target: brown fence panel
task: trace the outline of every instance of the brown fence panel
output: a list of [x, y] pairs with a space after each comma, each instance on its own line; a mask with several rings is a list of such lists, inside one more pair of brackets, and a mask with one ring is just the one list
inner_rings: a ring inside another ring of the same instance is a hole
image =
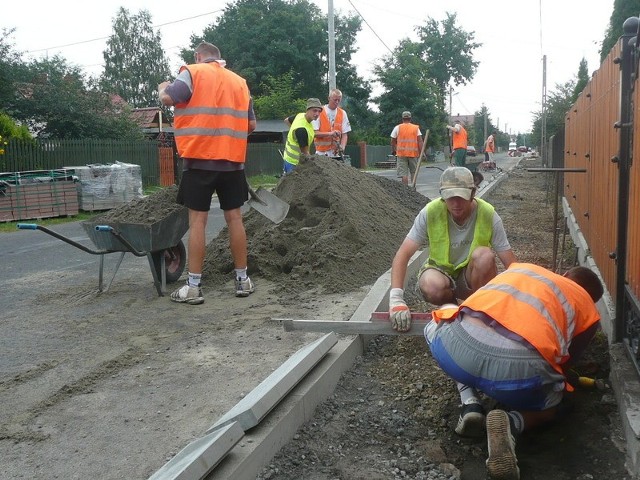
[[613, 60], [620, 55], [620, 45], [617, 45], [610, 53], [583, 91], [581, 95], [568, 113], [565, 123], [565, 168], [586, 168], [587, 173], [565, 173], [564, 178], [564, 195], [574, 214], [596, 263], [610, 292], [616, 291], [616, 266], [609, 253], [616, 251], [618, 182], [618, 168], [610, 159], [618, 154], [619, 132], [613, 127], [620, 117], [620, 68]]
[[640, 298], [640, 189], [640, 85], [640, 81], [636, 81], [634, 96], [634, 110], [633, 112], [634, 124], [632, 160], [630, 171], [629, 217], [627, 253], [627, 281], [630, 288], [636, 298]]

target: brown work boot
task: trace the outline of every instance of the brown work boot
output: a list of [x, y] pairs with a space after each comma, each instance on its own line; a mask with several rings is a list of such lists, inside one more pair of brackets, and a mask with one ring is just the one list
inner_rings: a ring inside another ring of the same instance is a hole
[[519, 480], [520, 478], [515, 451], [515, 440], [511, 432], [509, 417], [506, 411], [496, 409], [489, 412], [486, 418], [486, 423], [488, 447], [488, 458], [486, 462], [487, 470], [490, 478], [494, 480]]

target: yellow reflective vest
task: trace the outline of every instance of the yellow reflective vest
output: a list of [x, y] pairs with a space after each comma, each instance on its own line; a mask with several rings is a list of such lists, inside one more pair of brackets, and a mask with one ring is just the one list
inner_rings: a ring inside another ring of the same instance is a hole
[[308, 145], [311, 146], [315, 136], [315, 132], [311, 123], [306, 120], [305, 113], [298, 113], [296, 116], [289, 130], [285, 147], [283, 158], [285, 161], [293, 165], [298, 165], [300, 156], [302, 153], [295, 134], [295, 130], [299, 128], [305, 128], [309, 140]]
[[457, 265], [453, 265], [450, 260], [449, 218], [445, 200], [438, 198], [426, 204], [428, 222], [427, 233], [429, 240], [429, 257], [424, 265], [436, 266], [454, 277], [469, 263], [472, 252], [479, 246], [490, 246], [493, 232], [493, 219], [495, 208], [483, 199], [475, 198], [477, 205], [477, 214], [472, 243], [466, 258], [463, 262]]

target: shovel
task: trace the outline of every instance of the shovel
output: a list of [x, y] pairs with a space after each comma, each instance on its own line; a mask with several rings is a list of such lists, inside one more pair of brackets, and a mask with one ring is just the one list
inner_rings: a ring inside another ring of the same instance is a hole
[[273, 222], [277, 224], [281, 223], [285, 218], [289, 210], [289, 204], [280, 199], [271, 192], [261, 187], [260, 186], [256, 192], [247, 182], [248, 191], [249, 189], [250, 198], [247, 203], [253, 208]]
[[415, 191], [416, 189], [416, 184], [422, 159], [427, 143], [427, 142], [429, 135], [430, 130], [428, 129], [427, 128], [425, 135], [425, 140], [424, 138], [422, 149], [419, 156], [417, 165], [416, 170], [413, 177], [411, 186]]

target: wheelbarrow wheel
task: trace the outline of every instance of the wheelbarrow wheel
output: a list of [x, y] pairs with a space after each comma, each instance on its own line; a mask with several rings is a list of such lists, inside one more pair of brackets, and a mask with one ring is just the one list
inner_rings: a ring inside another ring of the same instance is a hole
[[182, 240], [177, 245], [158, 252], [152, 252], [152, 256], [154, 265], [158, 278], [161, 278], [161, 260], [163, 255], [165, 259], [166, 283], [173, 283], [179, 280], [184, 270], [186, 263], [186, 249]]

